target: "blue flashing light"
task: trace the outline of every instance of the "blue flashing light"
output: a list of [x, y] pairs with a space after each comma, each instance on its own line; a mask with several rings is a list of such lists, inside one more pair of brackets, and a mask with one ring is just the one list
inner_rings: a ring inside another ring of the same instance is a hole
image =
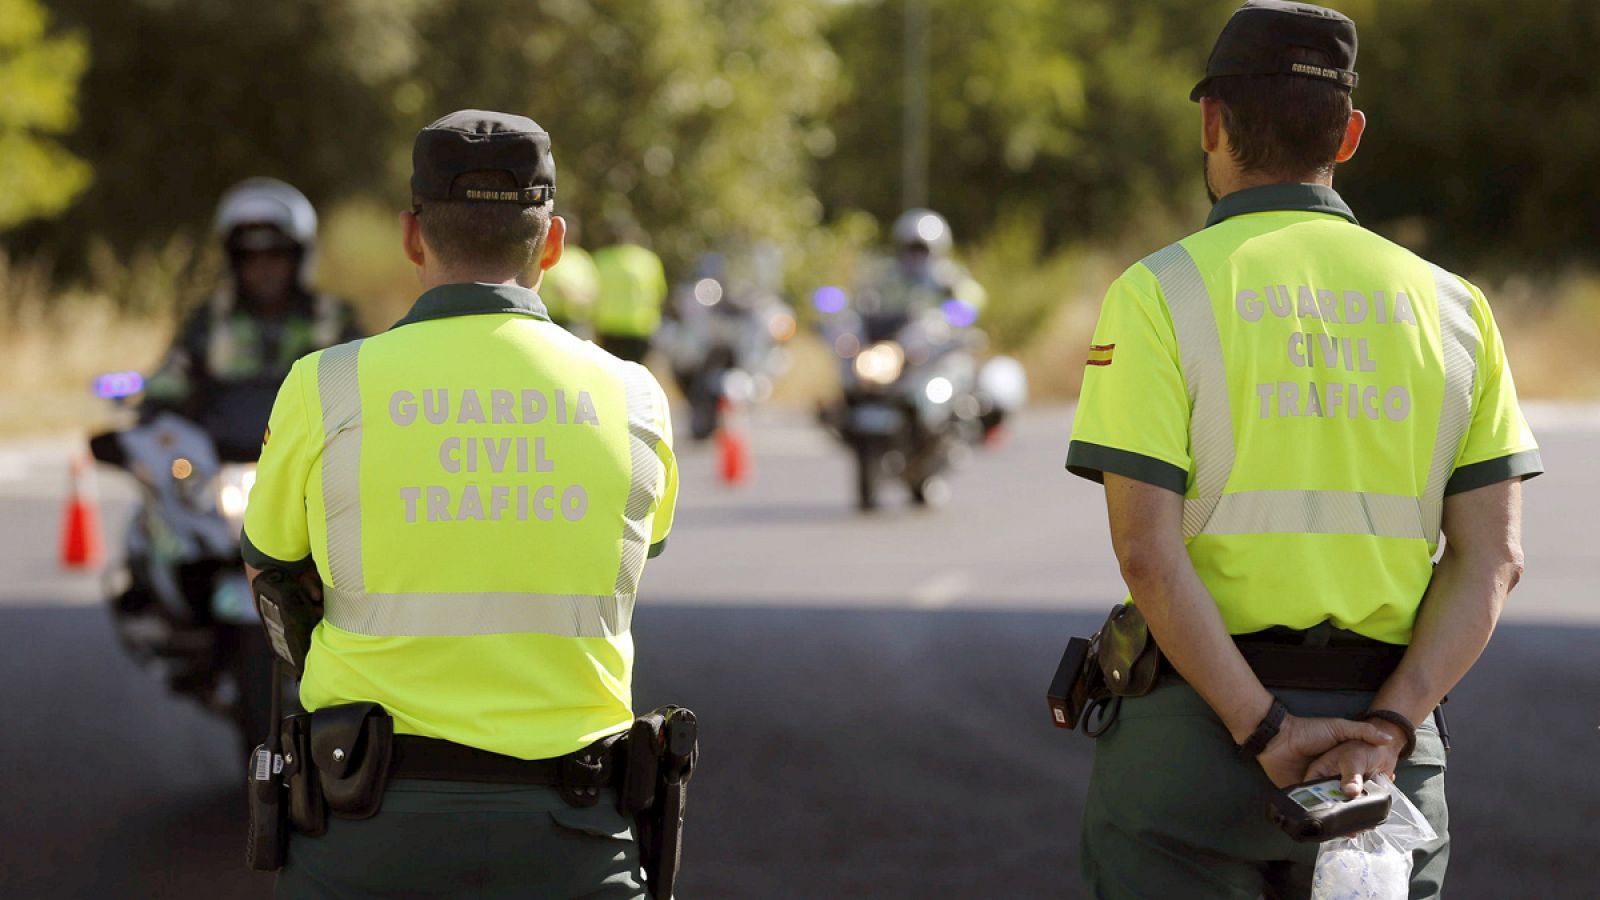
[[952, 327], [965, 328], [975, 325], [978, 317], [978, 312], [973, 306], [959, 299], [952, 298], [944, 302], [941, 307], [945, 319]]
[[813, 295], [813, 305], [820, 312], [827, 314], [834, 314], [844, 311], [848, 304], [848, 296], [844, 289], [837, 286], [827, 285], [818, 288]]
[[145, 382], [142, 375], [135, 371], [125, 371], [105, 374], [97, 377], [94, 383], [94, 394], [104, 399], [119, 399], [135, 395], [143, 391]]

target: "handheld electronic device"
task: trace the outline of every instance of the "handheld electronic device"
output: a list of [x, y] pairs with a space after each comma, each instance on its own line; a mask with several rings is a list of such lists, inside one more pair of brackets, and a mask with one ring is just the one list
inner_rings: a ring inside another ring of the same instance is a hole
[[1295, 785], [1270, 795], [1267, 806], [1267, 818], [1298, 842], [1323, 842], [1380, 826], [1387, 819], [1391, 804], [1391, 794], [1368, 781], [1360, 795], [1349, 799], [1344, 793], [1340, 779], [1334, 778]]

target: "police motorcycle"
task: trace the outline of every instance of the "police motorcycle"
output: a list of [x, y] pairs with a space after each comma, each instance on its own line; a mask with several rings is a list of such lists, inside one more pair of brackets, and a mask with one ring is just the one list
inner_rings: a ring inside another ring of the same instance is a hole
[[781, 299], [776, 290], [780, 266], [770, 253], [757, 250], [751, 272], [731, 271], [719, 254], [707, 254], [701, 261], [696, 279], [676, 291], [669, 316], [655, 338], [655, 345], [669, 359], [674, 376], [690, 407], [690, 438], [701, 442], [716, 434], [726, 410], [764, 402], [772, 396], [774, 381], [790, 364], [785, 345], [796, 333], [796, 319], [792, 308]]
[[840, 362], [841, 398], [820, 412], [823, 424], [850, 449], [855, 459], [857, 506], [864, 511], [877, 508], [884, 480], [903, 481], [915, 506], [939, 506], [951, 495], [946, 475], [970, 456], [973, 449], [995, 434], [1006, 416], [1026, 403], [1026, 380], [1019, 362], [999, 355], [978, 366], [988, 338], [975, 326], [983, 300], [980, 289], [949, 256], [951, 232], [942, 217], [927, 210], [910, 210], [894, 224], [897, 259], [881, 263], [853, 298], [841, 287], [827, 285], [816, 292], [812, 302], [822, 317], [822, 330]]
[[[257, 617], [241, 559], [239, 538], [244, 512], [255, 477], [259, 439], [250, 451], [216, 440], [200, 426], [174, 412], [162, 410], [126, 428], [93, 436], [89, 445], [95, 460], [127, 471], [140, 490], [126, 533], [123, 562], [105, 575], [109, 609], [121, 644], [135, 661], [160, 673], [170, 690], [235, 723], [246, 749], [271, 728], [270, 703], [271, 652]], [[99, 396], [120, 400], [138, 394], [143, 378], [132, 372], [102, 376], [96, 384]]]

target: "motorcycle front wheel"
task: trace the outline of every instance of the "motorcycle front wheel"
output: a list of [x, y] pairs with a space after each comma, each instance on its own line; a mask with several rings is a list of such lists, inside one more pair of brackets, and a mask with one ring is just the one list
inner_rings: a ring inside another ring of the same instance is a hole
[[882, 474], [882, 450], [870, 442], [860, 442], [855, 445], [856, 467], [857, 509], [861, 511], [868, 511], [876, 509], [878, 505], [878, 492]]

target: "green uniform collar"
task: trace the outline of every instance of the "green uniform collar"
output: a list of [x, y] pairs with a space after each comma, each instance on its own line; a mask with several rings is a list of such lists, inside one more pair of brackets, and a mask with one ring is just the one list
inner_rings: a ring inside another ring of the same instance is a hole
[[1303, 211], [1336, 215], [1359, 225], [1353, 212], [1333, 188], [1319, 184], [1279, 183], [1238, 190], [1223, 197], [1215, 204], [1206, 222], [1207, 228], [1233, 216], [1270, 211]]
[[549, 322], [549, 316], [542, 301], [534, 291], [516, 285], [473, 283], [453, 283], [438, 286], [427, 291], [418, 298], [409, 312], [392, 327], [397, 328], [408, 324], [435, 319], [459, 316], [489, 314], [511, 314], [528, 316]]

